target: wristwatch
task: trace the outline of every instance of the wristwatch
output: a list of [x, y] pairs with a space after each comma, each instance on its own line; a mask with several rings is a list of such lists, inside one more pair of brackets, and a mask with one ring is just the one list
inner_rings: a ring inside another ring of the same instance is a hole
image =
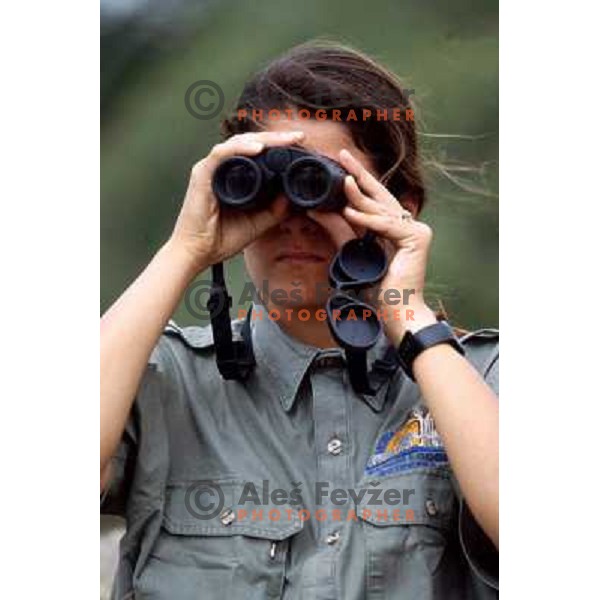
[[440, 321], [436, 323], [425, 327], [415, 332], [406, 332], [398, 347], [397, 351], [400, 365], [408, 376], [414, 380], [414, 376], [412, 368], [415, 359], [425, 350], [433, 346], [440, 344], [449, 344], [460, 354], [464, 356], [465, 352], [460, 342], [446, 321]]

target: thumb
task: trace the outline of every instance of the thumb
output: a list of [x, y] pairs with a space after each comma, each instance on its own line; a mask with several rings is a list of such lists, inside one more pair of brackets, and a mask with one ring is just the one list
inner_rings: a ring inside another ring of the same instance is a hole
[[340, 214], [332, 212], [322, 212], [314, 210], [308, 210], [307, 215], [325, 229], [338, 249], [342, 247], [347, 241], [357, 238], [358, 234], [348, 222]]
[[265, 209], [249, 215], [255, 230], [257, 236], [259, 236], [266, 231], [282, 222], [287, 217], [290, 208], [289, 201], [283, 197], [279, 197]]

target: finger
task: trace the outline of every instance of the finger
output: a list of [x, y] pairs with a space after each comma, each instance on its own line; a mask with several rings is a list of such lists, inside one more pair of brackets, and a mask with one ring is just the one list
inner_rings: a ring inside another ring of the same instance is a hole
[[286, 136], [290, 136], [296, 139], [301, 140], [305, 138], [305, 132], [301, 130], [277, 131], [273, 131], [263, 130], [265, 131], [250, 132], [243, 134], [239, 134], [239, 137], [247, 136], [251, 139], [253, 139], [268, 145], [281, 145], [280, 138], [286, 138]]
[[286, 198], [278, 197], [266, 208], [256, 213], [250, 214], [250, 218], [253, 220], [256, 230], [257, 236], [261, 235], [270, 228], [282, 222], [286, 217], [289, 212], [290, 204]]
[[347, 206], [343, 211], [344, 216], [351, 222], [365, 227], [382, 236], [396, 242], [404, 238], [409, 232], [407, 226], [408, 221], [404, 221], [400, 218], [394, 215], [370, 214], [362, 212], [351, 207]]
[[347, 206], [344, 210], [344, 216], [351, 222], [368, 228], [379, 236], [388, 240], [398, 248], [405, 246], [410, 247], [411, 245], [424, 247], [428, 246], [432, 238], [432, 230], [427, 224], [413, 219], [409, 211], [404, 211], [405, 218], [394, 214], [390, 215], [382, 215], [366, 214]]
[[[290, 210], [290, 202], [284, 197], [278, 197], [266, 208], [260, 211], [246, 214], [252, 229], [252, 239], [256, 239], [271, 228], [283, 222], [288, 215]], [[232, 218], [241, 218], [237, 213], [230, 216]]]
[[394, 203], [398, 203], [396, 199], [378, 179], [364, 167], [362, 163], [350, 153], [347, 149], [343, 149], [340, 153], [340, 163], [346, 168], [350, 174], [354, 176], [360, 188], [363, 192], [377, 201], [389, 204]]
[[360, 236], [350, 223], [339, 214], [331, 212], [322, 212], [314, 210], [308, 210], [307, 215], [327, 231], [332, 240], [338, 249], [345, 243], [350, 240]]
[[349, 175], [345, 177], [344, 186], [347, 199], [352, 206], [363, 212], [371, 214], [379, 214], [383, 213], [384, 208], [382, 204], [366, 196], [359, 187], [353, 175]]
[[305, 133], [300, 130], [276, 131], [266, 131], [248, 132], [234, 135], [223, 142], [223, 145], [229, 146], [233, 144], [251, 142], [256, 142], [265, 146], [279, 146], [300, 141], [305, 138]]
[[305, 134], [301, 131], [288, 131], [282, 132], [264, 131], [262, 132], [251, 132], [233, 136], [227, 140], [214, 146], [206, 159], [208, 170], [212, 172], [218, 164], [227, 158], [237, 155], [253, 156], [259, 153], [268, 146], [283, 146], [298, 143], [304, 138]]

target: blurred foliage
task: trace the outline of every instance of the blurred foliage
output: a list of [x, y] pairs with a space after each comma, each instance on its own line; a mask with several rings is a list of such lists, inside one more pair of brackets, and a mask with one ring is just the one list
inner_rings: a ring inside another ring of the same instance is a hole
[[[498, 52], [497, 1], [456, 0], [450, 3], [439, 0], [371, 0], [367, 5], [360, 0], [252, 2], [231, 1], [172, 2], [173, 10], [162, 10], [159, 19], [144, 18], [139, 11], [117, 25], [103, 19], [101, 43], [101, 309], [105, 310], [130, 284], [169, 235], [185, 192], [190, 169], [219, 139], [219, 117], [206, 121], [195, 120], [184, 108], [184, 94], [193, 81], [204, 79], [216, 81], [225, 92], [225, 112], [232, 107], [247, 76], [290, 46], [322, 35], [361, 48], [396, 72], [414, 92], [422, 124], [422, 148], [427, 158], [449, 165], [448, 178], [436, 168], [428, 168], [429, 202], [422, 216], [435, 230], [427, 289], [433, 304], [440, 298], [455, 324], [471, 328], [498, 325]], [[242, 288], [245, 273], [239, 257], [227, 266], [233, 294]], [[182, 304], [174, 316], [180, 324], [194, 324], [194, 319]]]

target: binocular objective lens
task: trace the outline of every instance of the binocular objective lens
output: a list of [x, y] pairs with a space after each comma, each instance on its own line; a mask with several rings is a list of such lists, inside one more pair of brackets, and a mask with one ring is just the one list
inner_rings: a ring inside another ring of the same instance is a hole
[[227, 196], [232, 199], [242, 199], [252, 194], [255, 189], [257, 182], [257, 175], [255, 170], [249, 168], [245, 165], [239, 164], [231, 167], [227, 172], [224, 178], [224, 189]]
[[330, 186], [330, 177], [328, 172], [320, 165], [313, 163], [306, 163], [292, 169], [289, 175], [288, 183], [289, 190], [297, 200], [308, 202], [312, 202], [321, 198], [328, 193]]

